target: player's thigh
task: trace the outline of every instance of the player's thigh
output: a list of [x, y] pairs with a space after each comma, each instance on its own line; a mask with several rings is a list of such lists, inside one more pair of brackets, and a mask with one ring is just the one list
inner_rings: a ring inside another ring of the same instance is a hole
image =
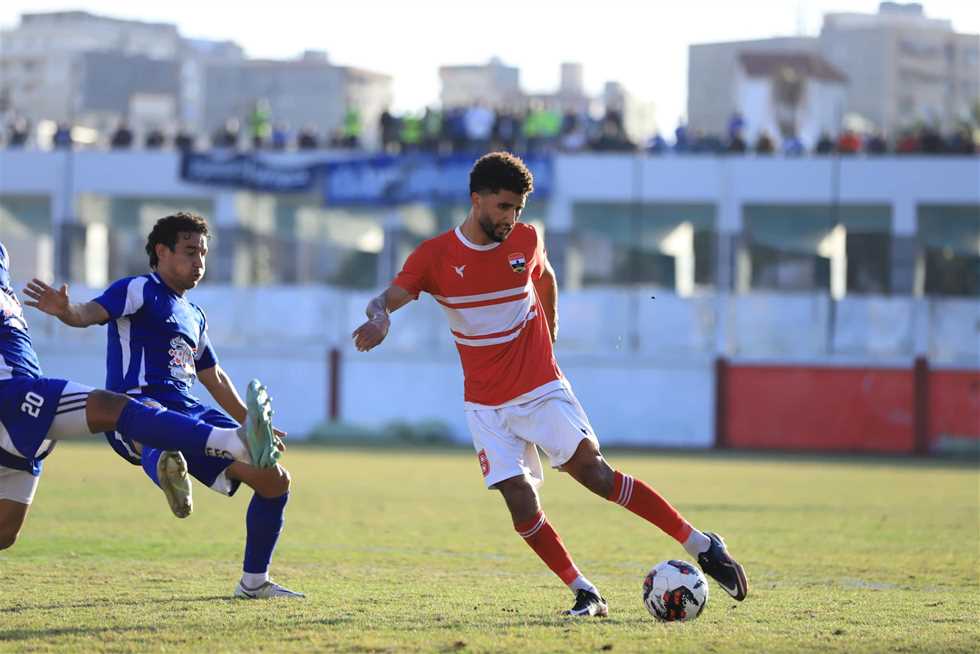
[[91, 436], [87, 418], [87, 407], [89, 396], [93, 391], [92, 387], [68, 380], [65, 385], [58, 400], [57, 410], [48, 433], [48, 438], [55, 440], [63, 440]]
[[489, 410], [466, 411], [466, 418], [486, 486], [490, 488], [505, 480], [516, 477], [528, 476], [540, 480], [542, 475], [535, 446], [508, 430], [499, 410]]
[[594, 445], [595, 451], [599, 451], [598, 439], [584, 411], [574, 395], [566, 391], [558, 391], [526, 406], [518, 407], [508, 416], [508, 424], [515, 433], [540, 447], [548, 456], [552, 467], [559, 468], [567, 462], [578, 452], [583, 441], [589, 441]]

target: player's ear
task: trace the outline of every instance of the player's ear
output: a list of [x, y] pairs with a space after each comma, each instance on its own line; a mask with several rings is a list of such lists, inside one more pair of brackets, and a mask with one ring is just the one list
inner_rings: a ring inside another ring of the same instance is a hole
[[474, 209], [478, 209], [480, 203], [481, 197], [478, 192], [471, 192], [470, 197], [471, 201], [471, 205]]

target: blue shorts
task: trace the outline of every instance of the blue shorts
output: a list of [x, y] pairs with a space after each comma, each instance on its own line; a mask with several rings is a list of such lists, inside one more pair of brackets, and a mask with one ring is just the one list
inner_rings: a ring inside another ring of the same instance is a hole
[[19, 452], [22, 459], [0, 447], [0, 466], [28, 471], [35, 476], [40, 475], [42, 460], [50, 451], [37, 452], [49, 432], [58, 410], [67, 381], [63, 379], [16, 377], [0, 382], [0, 441]]
[[[159, 405], [193, 419], [199, 420], [214, 427], [237, 429], [240, 425], [223, 411], [203, 404], [195, 398], [178, 393], [165, 393], [153, 392], [139, 395], [129, 395], [133, 399], [151, 405]], [[234, 461], [232, 460], [184, 452], [190, 474], [206, 485], [228, 495], [233, 495], [241, 482], [229, 479], [227, 484], [216, 484], [217, 480]], [[118, 454], [134, 465], [141, 465], [140, 456], [131, 439], [127, 438], [116, 432], [107, 432], [106, 437], [109, 443]]]

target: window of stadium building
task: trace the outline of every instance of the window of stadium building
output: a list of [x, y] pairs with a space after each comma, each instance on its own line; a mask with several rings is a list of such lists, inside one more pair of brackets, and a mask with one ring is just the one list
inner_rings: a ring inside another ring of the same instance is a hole
[[50, 199], [46, 196], [0, 195], [0, 234], [7, 249], [18, 254], [12, 260], [11, 276], [16, 280], [28, 280], [34, 277], [50, 279], [54, 276], [53, 264], [52, 210]]
[[867, 294], [891, 292], [891, 209], [885, 205], [746, 205], [743, 209], [745, 247], [739, 268], [739, 290], [828, 291], [838, 298], [848, 293]]
[[923, 259], [924, 278], [919, 287], [926, 295], [980, 296], [980, 205], [919, 205], [918, 210], [918, 237]]
[[715, 263], [714, 246], [715, 206], [706, 204], [577, 203], [573, 208], [573, 230], [564, 261], [567, 268], [563, 276], [569, 286], [622, 285], [649, 285], [664, 288], [684, 297], [713, 286]]

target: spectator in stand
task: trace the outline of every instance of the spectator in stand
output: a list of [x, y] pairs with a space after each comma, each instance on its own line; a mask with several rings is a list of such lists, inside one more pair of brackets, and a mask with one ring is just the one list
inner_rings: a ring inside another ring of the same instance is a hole
[[271, 139], [271, 146], [273, 150], [282, 151], [286, 150], [289, 145], [291, 135], [289, 129], [288, 124], [282, 122], [276, 123], [272, 130]]
[[423, 124], [421, 118], [411, 113], [407, 113], [401, 117], [400, 144], [400, 149], [402, 153], [413, 153], [418, 152], [421, 148], [423, 137]]
[[193, 151], [195, 143], [195, 136], [181, 126], [178, 131], [175, 137], [175, 146], [179, 152], [189, 152]]
[[305, 151], [319, 149], [319, 143], [316, 129], [311, 125], [307, 125], [299, 131], [298, 140], [297, 144], [299, 149]]
[[225, 149], [236, 149], [238, 145], [240, 129], [238, 118], [230, 117], [225, 122], [222, 128], [216, 131], [212, 138], [212, 143], [213, 147]]
[[271, 111], [269, 101], [264, 98], [256, 102], [249, 116], [249, 125], [252, 147], [257, 150], [263, 148], [267, 143], [271, 135]]
[[442, 112], [432, 107], [426, 107], [425, 111], [422, 118], [422, 146], [425, 151], [443, 154], [449, 148], [448, 143], [444, 143], [444, 129]]
[[901, 132], [896, 143], [896, 154], [914, 154], [921, 152], [921, 146], [918, 134], [916, 130], [907, 129]]
[[756, 154], [761, 155], [772, 155], [775, 151], [775, 145], [767, 130], [761, 130], [754, 147]]
[[390, 112], [389, 108], [385, 108], [379, 118], [379, 125], [381, 137], [381, 142], [383, 151], [389, 154], [394, 154], [398, 152], [399, 142], [400, 121]]
[[932, 127], [924, 127], [921, 131], [920, 141], [922, 152], [926, 154], [942, 154], [946, 148], [942, 137], [938, 130]]
[[144, 142], [146, 148], [152, 150], [156, 150], [160, 149], [164, 146], [166, 138], [162, 130], [158, 128], [152, 128], [146, 134]]
[[468, 146], [471, 151], [481, 154], [485, 153], [489, 147], [494, 122], [496, 117], [494, 111], [481, 103], [479, 103], [466, 109], [463, 118], [464, 127]]
[[345, 113], [342, 130], [342, 147], [349, 149], [359, 149], [361, 146], [362, 125], [360, 112], [358, 108], [354, 106], [349, 106]]
[[507, 109], [499, 110], [496, 113], [492, 134], [494, 145], [494, 150], [502, 150], [512, 152], [518, 149], [517, 144], [519, 139], [520, 127], [520, 123], [515, 115], [511, 110]]
[[886, 154], [888, 149], [886, 140], [880, 131], [874, 130], [868, 138], [865, 144], [865, 149], [866, 153], [877, 156]]
[[950, 138], [947, 144], [947, 152], [956, 155], [974, 155], [977, 151], [977, 145], [974, 139], [973, 133], [968, 124], [964, 124], [959, 127]]
[[65, 123], [58, 123], [52, 141], [55, 149], [69, 149], [73, 147], [73, 142], [71, 132], [71, 127]]
[[648, 142], [647, 147], [647, 152], [658, 155], [667, 152], [669, 149], [669, 145], [658, 130]]
[[735, 110], [729, 118], [728, 127], [728, 136], [729, 142], [735, 141], [736, 138], [740, 139], [745, 126], [745, 122], [741, 113]]
[[588, 137], [585, 125], [584, 117], [572, 111], [568, 111], [563, 115], [560, 134], [560, 147], [563, 151], [570, 152], [582, 151], [588, 143]]
[[735, 154], [744, 154], [747, 149], [747, 144], [742, 136], [741, 129], [735, 131], [729, 130], [729, 142], [727, 148], [727, 152]]
[[466, 141], [466, 131], [464, 121], [465, 108], [455, 107], [447, 112], [444, 118], [444, 126], [446, 130], [446, 134], [451, 144], [451, 150], [456, 153], [465, 152], [467, 148]]
[[133, 140], [133, 132], [128, 126], [126, 120], [121, 120], [118, 124], [110, 139], [110, 147], [113, 149], [128, 149], [132, 146]]
[[30, 129], [30, 125], [27, 119], [21, 116], [17, 116], [8, 125], [8, 130], [7, 147], [14, 148], [19, 148], [24, 147], [28, 140]]
[[674, 132], [675, 140], [674, 149], [676, 152], [683, 153], [689, 151], [690, 145], [687, 128], [685, 124], [680, 121]]
[[783, 139], [782, 143], [784, 155], [790, 157], [797, 157], [805, 154], [805, 147], [801, 140], [796, 135], [792, 135]]
[[859, 153], [862, 149], [862, 144], [860, 136], [852, 130], [847, 129], [838, 137], [837, 149], [837, 153], [850, 155]]
[[834, 143], [830, 135], [826, 132], [822, 132], [815, 147], [815, 152], [819, 155], [826, 155], [831, 154], [834, 150]]

